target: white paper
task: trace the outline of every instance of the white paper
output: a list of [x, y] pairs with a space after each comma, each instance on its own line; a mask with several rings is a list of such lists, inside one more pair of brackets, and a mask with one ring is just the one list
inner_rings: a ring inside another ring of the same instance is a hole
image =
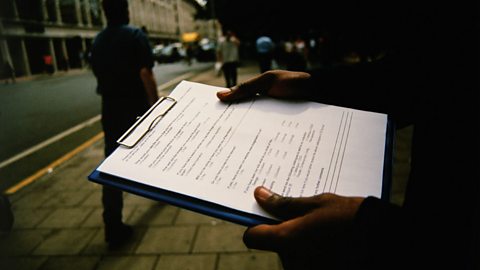
[[[307, 196], [327, 192], [350, 196], [381, 196], [387, 119], [387, 115], [304, 101], [287, 101], [263, 97], [232, 104], [223, 103], [217, 99], [216, 92], [224, 89], [183, 80], [169, 96], [178, 101], [173, 108], [153, 126], [133, 149], [121, 146], [100, 165], [99, 171], [148, 185], [202, 199], [249, 213], [271, 217], [259, 207], [253, 196], [254, 187], [263, 185], [284, 196]], [[155, 116], [155, 109], [144, 121], [152, 121]], [[162, 103], [157, 110], [162, 111]]]

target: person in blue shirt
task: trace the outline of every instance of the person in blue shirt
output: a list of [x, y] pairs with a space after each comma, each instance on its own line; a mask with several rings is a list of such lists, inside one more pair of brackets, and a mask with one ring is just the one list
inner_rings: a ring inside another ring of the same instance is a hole
[[[136, 117], [144, 113], [158, 100], [157, 85], [152, 70], [154, 63], [152, 52], [148, 39], [142, 30], [128, 25], [129, 21], [128, 0], [103, 0], [102, 5], [108, 22], [107, 27], [96, 36], [91, 51], [91, 63], [93, 72], [97, 80], [97, 91], [102, 97], [102, 124], [105, 136], [105, 156], [110, 155], [117, 147], [116, 140], [135, 122]], [[123, 244], [132, 234], [132, 228], [122, 222], [122, 216], [123, 200], [121, 191], [107, 186], [103, 186], [102, 195], [102, 201], [104, 209], [103, 216], [105, 227], [105, 239], [111, 247]]]
[[271, 38], [270, 37], [265, 35], [262, 35], [256, 39], [256, 48], [259, 65], [260, 71], [262, 73], [272, 69], [272, 64], [274, 52], [275, 45]]

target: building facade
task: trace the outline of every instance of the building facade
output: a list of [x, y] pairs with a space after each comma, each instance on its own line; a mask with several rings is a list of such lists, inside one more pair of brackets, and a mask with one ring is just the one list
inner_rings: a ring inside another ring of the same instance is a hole
[[[0, 0], [0, 70], [5, 71], [7, 62], [13, 67], [17, 76], [26, 76], [75, 68], [82, 68], [88, 65], [88, 54], [94, 37], [107, 23], [101, 7], [101, 0]], [[145, 29], [153, 43], [178, 41], [182, 33], [194, 31], [196, 7], [192, 1], [186, 0], [129, 0], [131, 24]], [[0, 77], [7, 77], [6, 72], [1, 72]]]

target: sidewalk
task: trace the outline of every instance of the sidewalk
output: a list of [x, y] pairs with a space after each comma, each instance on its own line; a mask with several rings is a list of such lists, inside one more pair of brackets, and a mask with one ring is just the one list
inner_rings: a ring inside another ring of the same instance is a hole
[[[87, 175], [103, 160], [103, 140], [100, 140], [28, 186], [10, 196], [15, 217], [14, 227], [12, 232], [0, 234], [0, 269], [83, 269], [163, 269], [203, 269], [207, 270], [238, 269], [282, 269], [277, 254], [247, 249], [242, 242], [244, 227], [126, 193], [124, 199], [124, 221], [134, 226], [135, 234], [132, 242], [119, 250], [109, 251], [103, 237], [101, 194], [101, 186], [87, 181]], [[224, 86], [223, 77], [216, 77], [213, 69], [196, 75], [189, 80], [213, 85]], [[255, 65], [245, 65], [239, 68], [239, 83], [259, 73]], [[159, 94], [167, 94], [172, 89], [167, 89]]]

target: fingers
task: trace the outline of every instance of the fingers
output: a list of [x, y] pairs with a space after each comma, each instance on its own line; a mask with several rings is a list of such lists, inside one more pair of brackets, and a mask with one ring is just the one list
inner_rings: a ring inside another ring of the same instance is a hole
[[217, 93], [217, 97], [224, 102], [232, 102], [250, 98], [258, 94], [265, 94], [277, 98], [304, 98], [307, 96], [310, 74], [303, 72], [297, 72], [281, 70], [275, 70], [269, 71], [263, 73], [229, 89]]
[[279, 245], [279, 240], [274, 231], [274, 227], [277, 225], [260, 225], [248, 228], [244, 233], [243, 237], [243, 241], [245, 245], [249, 248], [254, 249], [274, 251]]
[[245, 82], [223, 91], [217, 92], [217, 96], [221, 101], [228, 102], [236, 101], [244, 99], [250, 98], [256, 95], [256, 94], [265, 93], [271, 88], [272, 83], [274, 79], [274, 74], [269, 72], [265, 72]]
[[260, 206], [270, 213], [286, 221], [276, 225], [261, 225], [250, 228], [244, 233], [244, 241], [247, 247], [257, 249], [278, 251], [284, 247], [288, 248], [292, 241], [299, 240], [298, 235], [308, 222], [309, 219], [304, 216], [314, 209], [320, 207], [320, 196], [294, 198], [288, 197], [283, 197], [275, 193], [264, 187], [257, 187], [254, 192], [254, 196]]
[[272, 192], [264, 187], [257, 187], [254, 192], [254, 196], [260, 206], [268, 212], [279, 218], [284, 219], [290, 219], [304, 215], [314, 209], [320, 206], [321, 202], [320, 196], [294, 198], [290, 197], [283, 197], [279, 195]]
[[217, 96], [221, 101], [226, 102], [230, 102], [237, 101], [250, 98], [256, 95], [258, 91], [254, 91], [253, 88], [247, 87], [244, 86], [244, 84], [240, 84], [228, 89], [218, 92], [217, 91]]
[[299, 220], [293, 219], [295, 220], [289, 220], [277, 225], [259, 225], [254, 227], [248, 228], [245, 232], [243, 236], [243, 240], [245, 244], [248, 248], [273, 251], [278, 251], [282, 250], [286, 248], [292, 244], [291, 241], [295, 239], [297, 228], [300, 228]]

